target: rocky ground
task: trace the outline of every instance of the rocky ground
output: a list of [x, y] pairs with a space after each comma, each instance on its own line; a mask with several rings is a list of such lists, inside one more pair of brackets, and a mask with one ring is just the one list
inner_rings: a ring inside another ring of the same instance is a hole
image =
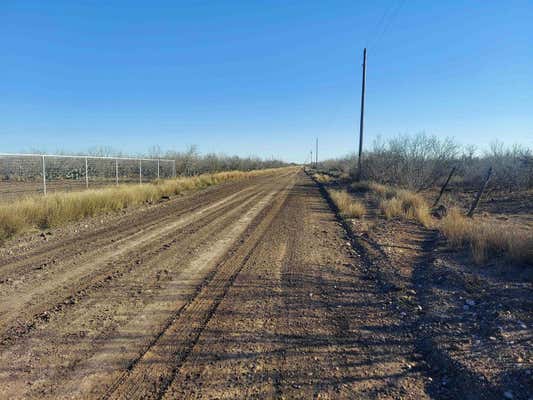
[[531, 286], [515, 275], [473, 268], [439, 241], [438, 234], [412, 223], [381, 221], [368, 197], [368, 215], [361, 221], [340, 221], [323, 192], [303, 171], [284, 171], [272, 175], [213, 187], [197, 193], [48, 232], [32, 234], [5, 244], [0, 250], [0, 398], [18, 399], [99, 398], [146, 399], [223, 398], [407, 399], [442, 398], [464, 399], [525, 398], [531, 397]]

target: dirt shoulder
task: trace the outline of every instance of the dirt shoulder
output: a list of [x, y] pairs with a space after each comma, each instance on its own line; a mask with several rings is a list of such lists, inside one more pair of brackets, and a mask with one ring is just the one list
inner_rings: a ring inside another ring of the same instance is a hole
[[381, 215], [376, 198], [371, 192], [352, 191], [351, 195], [365, 204], [367, 211], [363, 218], [345, 221], [346, 228], [351, 231], [354, 245], [372, 264], [372, 274], [378, 282], [392, 293], [392, 303], [403, 320], [402, 326], [413, 338], [415, 347], [433, 380], [427, 389], [432, 397], [460, 399], [529, 399], [533, 390], [532, 370], [533, 292], [531, 271], [528, 267], [499, 260], [476, 265], [470, 257], [468, 250], [450, 247], [438, 231], [425, 228], [418, 223], [397, 218], [387, 220]]

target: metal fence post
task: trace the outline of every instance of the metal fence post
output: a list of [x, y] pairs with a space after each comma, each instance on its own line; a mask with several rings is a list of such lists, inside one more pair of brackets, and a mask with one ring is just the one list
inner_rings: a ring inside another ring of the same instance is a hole
[[42, 155], [42, 166], [43, 184], [43, 192], [46, 197], [47, 192], [46, 181], [46, 170], [45, 159], [45, 155]]
[[158, 158], [157, 163], [157, 179], [160, 179], [160, 161]]
[[116, 184], [118, 187], [119, 182], [118, 167], [118, 159], [116, 159], [115, 162], [115, 172]]
[[173, 177], [176, 178], [176, 160], [173, 160]]
[[142, 160], [139, 160], [139, 183], [142, 184]]
[[88, 190], [89, 186], [89, 182], [88, 169], [88, 157], [85, 157], [85, 173], [86, 187]]

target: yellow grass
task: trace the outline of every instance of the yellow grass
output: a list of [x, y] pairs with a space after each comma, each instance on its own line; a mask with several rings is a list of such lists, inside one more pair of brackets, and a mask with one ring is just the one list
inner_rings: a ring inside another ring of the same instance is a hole
[[396, 196], [400, 199], [402, 206], [403, 211], [407, 219], [413, 219], [419, 221], [423, 226], [428, 227], [431, 225], [431, 218], [430, 214], [429, 207], [425, 200], [421, 195], [405, 190], [398, 190]]
[[176, 195], [229, 181], [250, 178], [255, 176], [269, 174], [273, 170], [260, 170], [248, 172], [233, 171], [202, 175], [194, 177], [183, 177], [166, 180], [161, 180], [153, 184], [134, 185], [122, 186], [76, 192], [61, 192], [50, 194], [46, 197], [40, 196], [28, 197], [12, 203], [0, 203], [0, 241], [7, 239], [22, 231], [33, 228], [45, 229], [99, 214], [116, 211], [143, 203], [156, 201], [165, 196]]
[[449, 210], [447, 215], [438, 224], [431, 216], [429, 207], [422, 195], [403, 189], [399, 189], [374, 182], [363, 182], [351, 184], [353, 190], [368, 190], [375, 194], [379, 201], [379, 207], [385, 218], [390, 219], [397, 217], [405, 219], [416, 220], [426, 227], [434, 226], [440, 229], [451, 245], [456, 247], [469, 246], [475, 263], [484, 263], [490, 256], [503, 255], [514, 261], [533, 264], [533, 235], [512, 225], [473, 219], [466, 217], [457, 209], [453, 208]]
[[366, 184], [371, 191], [378, 197], [380, 210], [387, 219], [398, 217], [410, 220], [416, 220], [426, 227], [431, 226], [432, 220], [429, 207], [424, 198], [420, 195], [410, 191], [380, 184], [374, 182], [370, 182]]
[[352, 199], [349, 193], [343, 190], [330, 190], [329, 193], [331, 198], [339, 210], [342, 216], [349, 218], [362, 218], [366, 211], [365, 207], [363, 203], [357, 200]]
[[399, 217], [403, 216], [403, 210], [401, 201], [397, 198], [393, 198], [391, 199], [387, 199], [381, 200], [379, 205], [380, 209], [384, 215], [387, 219], [391, 219], [395, 217]]
[[439, 227], [442, 232], [452, 246], [460, 246], [469, 245], [473, 258], [476, 263], [482, 263], [486, 261], [490, 255], [503, 255], [515, 261], [533, 264], [533, 237], [525, 231], [517, 229], [516, 226], [494, 222], [481, 221], [477, 219], [472, 219], [465, 217], [457, 208], [451, 208], [443, 219]]
[[397, 189], [393, 187], [381, 184], [374, 182], [368, 182], [368, 188], [373, 192], [380, 198], [385, 199], [389, 199], [393, 197], [397, 194]]
[[313, 176], [317, 182], [322, 183], [328, 183], [332, 181], [332, 179], [329, 175], [317, 173], [316, 172]]

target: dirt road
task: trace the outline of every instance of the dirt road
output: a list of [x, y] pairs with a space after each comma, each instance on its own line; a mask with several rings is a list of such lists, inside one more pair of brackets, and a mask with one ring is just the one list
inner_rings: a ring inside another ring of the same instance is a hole
[[103, 223], [88, 224], [84, 229], [68, 229], [29, 243], [18, 244], [2, 250], [0, 262], [0, 398], [103, 398], [107, 399], [262, 398], [409, 398], [416, 399], [429, 398], [426, 388], [431, 379], [415, 352], [413, 340], [399, 328], [399, 318], [386, 294], [368, 275], [369, 264], [351, 247], [344, 230], [315, 184], [300, 170], [285, 171], [274, 175], [227, 184], [119, 216]]

